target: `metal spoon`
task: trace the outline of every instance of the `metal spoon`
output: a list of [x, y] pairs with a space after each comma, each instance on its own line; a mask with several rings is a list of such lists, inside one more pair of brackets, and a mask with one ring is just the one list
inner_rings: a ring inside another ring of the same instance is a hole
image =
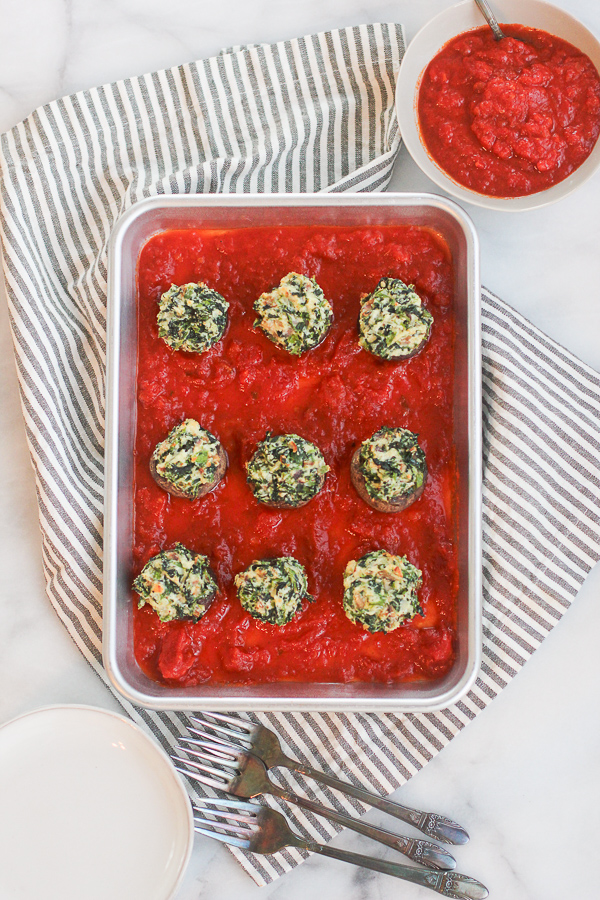
[[506, 36], [501, 29], [495, 16], [487, 1], [488, 0], [476, 0], [474, 1], [485, 18], [493, 33], [495, 39], [498, 41]]

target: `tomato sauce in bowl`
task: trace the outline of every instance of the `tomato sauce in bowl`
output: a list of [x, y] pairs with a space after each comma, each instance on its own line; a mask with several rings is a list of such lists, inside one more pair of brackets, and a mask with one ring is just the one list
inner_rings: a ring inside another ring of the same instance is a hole
[[501, 25], [507, 37], [497, 42], [488, 26], [463, 33], [449, 41], [428, 65], [422, 76], [418, 97], [418, 116], [421, 138], [430, 157], [457, 183], [478, 193], [494, 197], [520, 197], [540, 192], [562, 181], [579, 168], [592, 151], [600, 133], [600, 76], [589, 57], [567, 42], [544, 31], [519, 25]]
[[[459, 579], [457, 555], [457, 470], [453, 438], [454, 356], [453, 264], [447, 244], [435, 231], [421, 227], [399, 226], [367, 227], [271, 226], [221, 231], [168, 230], [149, 238], [138, 262], [138, 373], [133, 576], [154, 555], [178, 542], [209, 557], [221, 591], [201, 620], [163, 623], [148, 605], [139, 610], [133, 591], [135, 656], [142, 670], [157, 682], [184, 686], [204, 683], [353, 682], [396, 683], [440, 679], [451, 669], [455, 655], [456, 605]], [[342, 606], [342, 578], [347, 561], [379, 548], [405, 556], [424, 573], [419, 598], [425, 613], [390, 633], [370, 633], [346, 619]], [[363, 503], [350, 481], [350, 461], [357, 446], [383, 425], [404, 427], [418, 433], [430, 472], [423, 496], [401, 514], [380, 513]], [[257, 503], [246, 481], [245, 464], [267, 432], [299, 434], [319, 446], [330, 468], [323, 490], [302, 509], [271, 509]], [[372, 291], [383, 276], [397, 277], [413, 285], [435, 318], [430, 341], [420, 354], [404, 362], [384, 362], [359, 347], [357, 325], [361, 295]], [[315, 277], [334, 309], [334, 324], [322, 344], [299, 357], [291, 357], [254, 328], [253, 301], [292, 271]], [[148, 461], [156, 444], [185, 417], [192, 417], [221, 440], [230, 458], [227, 474], [212, 493], [196, 501], [169, 496], [151, 478]], [[229, 323], [223, 339], [204, 354], [173, 351], [158, 337], [156, 319], [159, 296], [172, 285], [202, 280], [230, 301]], [[243, 611], [236, 596], [232, 578], [256, 559], [290, 555], [307, 569], [309, 591], [314, 597], [288, 625], [280, 627], [258, 621]]]

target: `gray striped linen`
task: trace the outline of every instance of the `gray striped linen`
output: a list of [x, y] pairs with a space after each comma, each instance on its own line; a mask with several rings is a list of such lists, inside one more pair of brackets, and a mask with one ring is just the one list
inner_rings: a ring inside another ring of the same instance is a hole
[[[1, 138], [0, 222], [5, 274], [25, 421], [38, 489], [44, 563], [50, 600], [78, 647], [101, 677], [102, 512], [106, 282], [106, 250], [111, 229], [119, 214], [141, 198], [166, 193], [379, 190], [386, 188], [400, 141], [394, 109], [395, 78], [405, 46], [399, 25], [372, 25], [344, 29], [276, 44], [229, 50], [217, 57], [79, 93], [41, 107]], [[393, 791], [430, 760], [503, 689], [559, 620], [600, 555], [599, 477], [600, 441], [600, 377], [484, 289], [483, 295], [484, 513], [483, 547], [484, 635], [483, 664], [476, 684], [462, 702], [433, 714], [256, 714], [250, 717], [275, 729], [290, 753], [383, 794]], [[185, 714], [151, 712], [120, 702], [169, 751], [186, 726]], [[268, 883], [303, 860], [295, 849], [260, 858], [235, 850], [236, 856], [258, 884]], [[343, 812], [364, 811], [361, 805], [289, 774], [280, 776], [284, 785], [330, 803]], [[337, 828], [296, 809], [287, 812], [293, 823], [313, 837], [329, 840]]]

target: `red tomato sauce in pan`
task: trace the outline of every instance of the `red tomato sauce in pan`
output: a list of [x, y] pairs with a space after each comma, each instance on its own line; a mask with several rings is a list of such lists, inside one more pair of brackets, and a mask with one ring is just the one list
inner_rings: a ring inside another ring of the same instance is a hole
[[[148, 240], [139, 259], [139, 336], [133, 578], [153, 555], [177, 542], [209, 557], [219, 585], [219, 596], [201, 620], [163, 623], [148, 605], [139, 610], [133, 591], [135, 655], [140, 666], [153, 679], [172, 685], [193, 685], [205, 682], [251, 684], [282, 681], [387, 683], [440, 678], [452, 666], [458, 574], [456, 546], [456, 465], [453, 441], [454, 335], [452, 264], [447, 244], [433, 231], [415, 227], [344, 228], [314, 227], [254, 228], [225, 231], [167, 231]], [[348, 620], [342, 609], [343, 573], [348, 561], [380, 548], [405, 556], [424, 572], [420, 600], [425, 614], [392, 632], [371, 634]], [[423, 496], [401, 514], [378, 513], [361, 501], [350, 480], [350, 461], [355, 448], [383, 425], [404, 427], [418, 433], [430, 471]], [[393, 363], [378, 359], [358, 346], [357, 322], [361, 295], [372, 291], [382, 276], [398, 277], [414, 286], [435, 318], [431, 338], [421, 354], [405, 362]], [[288, 510], [269, 509], [256, 501], [247, 484], [244, 466], [269, 429], [274, 433], [296, 433], [317, 444], [331, 468], [322, 491], [303, 508]], [[289, 356], [254, 328], [253, 300], [292, 270], [315, 278], [334, 307], [334, 325], [322, 344], [299, 357]], [[226, 475], [213, 492], [195, 502], [170, 496], [155, 484], [148, 469], [151, 452], [171, 428], [190, 416], [220, 439], [230, 459]], [[223, 340], [202, 355], [172, 350], [157, 336], [157, 301], [170, 285], [203, 281], [230, 301], [229, 324]], [[255, 559], [290, 555], [305, 565], [313, 603], [307, 602], [291, 623], [281, 627], [258, 621], [242, 610], [232, 580]]]
[[447, 43], [428, 66], [423, 75], [418, 97], [418, 112], [421, 134], [428, 153], [439, 166], [458, 183], [481, 194], [500, 197], [518, 197], [542, 191], [563, 180], [579, 167], [591, 153], [600, 132], [600, 76], [589, 58], [572, 45], [543, 31], [518, 25], [501, 26], [507, 37], [497, 42], [487, 26], [460, 35]]

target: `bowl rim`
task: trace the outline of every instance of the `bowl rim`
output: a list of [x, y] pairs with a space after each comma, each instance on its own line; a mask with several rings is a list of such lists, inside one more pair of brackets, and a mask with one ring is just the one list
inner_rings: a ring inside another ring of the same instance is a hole
[[[565, 179], [542, 191], [518, 197], [495, 197], [479, 193], [458, 183], [436, 163], [425, 148], [420, 135], [417, 110], [418, 91], [425, 69], [433, 57], [451, 40], [458, 35], [481, 27], [486, 23], [473, 0], [462, 0], [443, 10], [427, 22], [415, 35], [408, 45], [401, 64], [397, 81], [395, 105], [402, 140], [415, 163], [437, 186], [459, 201], [498, 211], [522, 212], [552, 204], [568, 196], [584, 184], [600, 167], [600, 137], [584, 162]], [[600, 72], [600, 42], [585, 24], [565, 10], [545, 0], [495, 0], [494, 12], [500, 22], [517, 21], [521, 24], [547, 31], [571, 43], [591, 58], [596, 67]], [[555, 22], [569, 34], [546, 27], [545, 19]], [[431, 53], [426, 51], [432, 46], [436, 47]], [[427, 62], [422, 61], [425, 53]]]

